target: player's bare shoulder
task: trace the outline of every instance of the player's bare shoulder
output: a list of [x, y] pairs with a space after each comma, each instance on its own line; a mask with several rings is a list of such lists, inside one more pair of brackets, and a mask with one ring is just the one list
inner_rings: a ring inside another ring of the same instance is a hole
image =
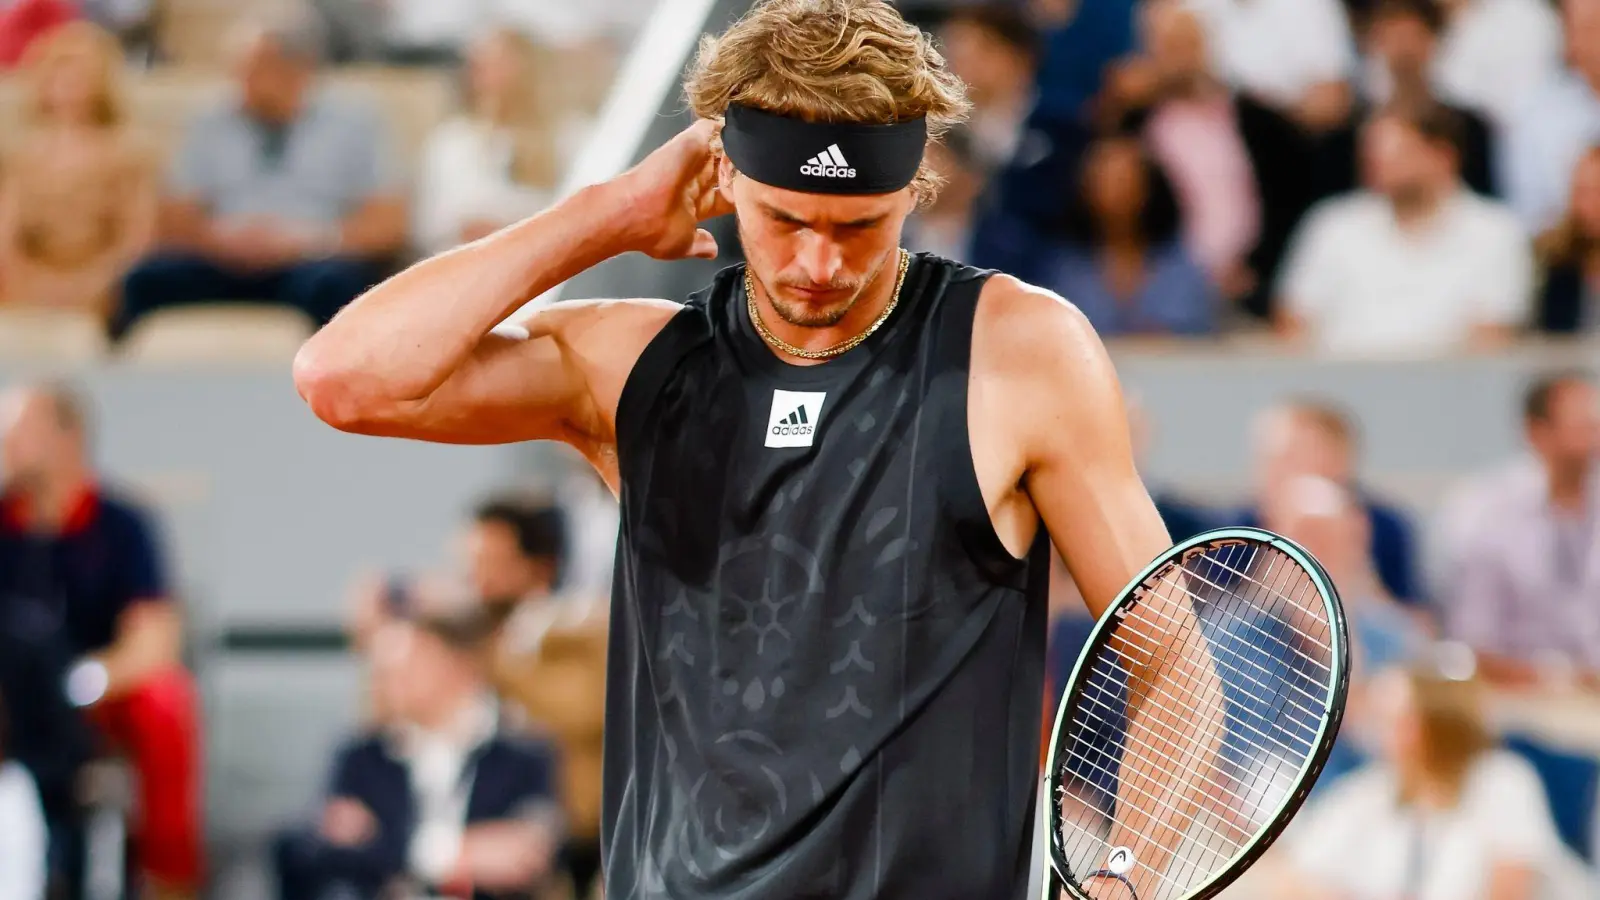
[[972, 366], [975, 374], [1004, 379], [1012, 389], [1060, 390], [1062, 378], [1091, 377], [1105, 354], [1105, 348], [1090, 322], [1077, 307], [1056, 293], [1004, 274], [997, 274], [988, 279], [981, 294], [974, 325]]
[[507, 337], [522, 340], [547, 339], [555, 344], [568, 366], [578, 373], [587, 389], [594, 419], [582, 429], [589, 439], [605, 446], [614, 441], [616, 408], [633, 367], [648, 346], [684, 306], [669, 300], [639, 298], [567, 301], [545, 307], [531, 316], [502, 325], [497, 332]]

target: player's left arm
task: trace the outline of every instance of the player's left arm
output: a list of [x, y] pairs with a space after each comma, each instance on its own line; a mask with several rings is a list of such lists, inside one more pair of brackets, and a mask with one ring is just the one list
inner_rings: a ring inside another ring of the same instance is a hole
[[986, 288], [975, 329], [973, 369], [978, 391], [995, 389], [1006, 405], [1008, 430], [1021, 452], [1021, 487], [1040, 516], [1091, 613], [1099, 618], [1133, 576], [1171, 545], [1169, 534], [1136, 468], [1127, 411], [1115, 371], [1104, 345], [1082, 312], [1053, 293], [997, 275]]
[[[994, 371], [985, 366], [1002, 353], [1007, 362], [998, 364], [1010, 393], [1009, 416], [1023, 452], [1021, 483], [1095, 618], [1104, 614], [1131, 579], [1171, 546], [1170, 536], [1136, 468], [1127, 412], [1116, 373], [1103, 343], [1080, 311], [1054, 294], [1007, 278], [994, 285], [996, 302], [983, 304], [974, 344], [974, 371]], [[1192, 610], [1184, 595], [1154, 590], [1131, 614], [1144, 620], [1119, 632], [1120, 651], [1129, 662], [1128, 747], [1117, 792], [1118, 814], [1110, 843], [1131, 847], [1142, 866], [1129, 875], [1141, 891], [1154, 888], [1154, 874], [1165, 869], [1201, 799], [1196, 784], [1171, 803], [1170, 765], [1202, 767], [1206, 759], [1162, 760], [1139, 748], [1188, 747], [1197, 757], [1210, 757], [1216, 743], [1194, 740], [1199, 733], [1220, 736], [1221, 693], [1215, 672], [1203, 656], [1172, 651], [1172, 642], [1195, 630]], [[1187, 722], [1161, 695], [1192, 696], [1195, 709], [1216, 709], [1217, 722]]]

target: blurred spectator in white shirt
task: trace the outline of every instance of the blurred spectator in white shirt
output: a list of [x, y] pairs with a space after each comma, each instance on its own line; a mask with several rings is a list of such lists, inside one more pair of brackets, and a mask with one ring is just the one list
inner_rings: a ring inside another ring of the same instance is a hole
[[1441, 95], [1450, 101], [1476, 109], [1498, 125], [1509, 121], [1526, 95], [1560, 68], [1562, 56], [1562, 31], [1560, 17], [1549, 0], [1437, 0], [1447, 19], [1432, 69], [1434, 84]]
[[1004, 5], [992, 4], [960, 8], [948, 16], [938, 31], [950, 69], [966, 83], [973, 108], [968, 124], [974, 149], [985, 172], [1009, 163], [1016, 151], [1024, 123], [1033, 106], [1035, 77], [1040, 50], [1039, 38], [1026, 18], [1018, 11]]
[[1529, 317], [1534, 269], [1529, 242], [1510, 210], [1467, 191], [1459, 178], [1458, 127], [1448, 111], [1436, 106], [1394, 105], [1386, 108], [1366, 124], [1360, 142], [1364, 177], [1372, 188], [1325, 201], [1309, 213], [1296, 235], [1279, 284], [1279, 323], [1282, 334], [1322, 351], [1343, 354], [1435, 354], [1469, 346], [1502, 345]]
[[1424, 668], [1388, 673], [1374, 692], [1375, 739], [1383, 760], [1343, 779], [1304, 809], [1285, 838], [1290, 871], [1275, 896], [1294, 899], [1386, 900], [1402, 897], [1418, 900], [1573, 900], [1593, 896], [1593, 885], [1558, 837], [1538, 774], [1529, 763], [1507, 751], [1496, 749], [1486, 723], [1478, 683], [1453, 679]]
[[502, 28], [476, 40], [469, 52], [466, 69], [467, 111], [441, 124], [431, 135], [425, 148], [414, 203], [413, 238], [419, 249], [430, 255], [481, 237], [541, 210], [550, 201], [560, 165], [550, 123], [541, 122], [530, 69], [531, 45], [524, 35]]
[[1351, 94], [1348, 79], [1356, 73], [1354, 46], [1347, 14], [1339, 0], [1189, 0], [1205, 19], [1213, 37], [1212, 44], [1224, 75], [1237, 87], [1290, 115], [1311, 133], [1321, 133], [1344, 122], [1350, 109]]
[[1519, 459], [1503, 470], [1469, 486], [1445, 503], [1440, 570], [1441, 608], [1446, 634], [1477, 649], [1486, 676], [1514, 684], [1600, 671], [1600, 554], [1600, 486], [1594, 477], [1596, 452], [1600, 450], [1600, 394], [1584, 374], [1573, 372], [1540, 379], [1525, 394], [1523, 414], [1531, 458]]
[[0, 697], [0, 900], [42, 900], [45, 896], [47, 865], [47, 831], [36, 785], [29, 771], [7, 755], [8, 728], [6, 712]]
[[1501, 164], [1502, 191], [1531, 234], [1539, 234], [1554, 225], [1566, 206], [1573, 169], [1586, 149], [1600, 138], [1600, 0], [1562, 0], [1568, 69], [1558, 71], [1523, 98], [1506, 131]]

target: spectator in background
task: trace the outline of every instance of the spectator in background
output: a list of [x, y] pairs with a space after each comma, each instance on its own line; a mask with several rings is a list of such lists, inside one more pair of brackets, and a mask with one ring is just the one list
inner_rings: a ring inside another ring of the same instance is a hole
[[1411, 605], [1422, 601], [1417, 567], [1415, 531], [1403, 512], [1359, 487], [1359, 436], [1356, 423], [1348, 413], [1328, 401], [1300, 397], [1266, 410], [1256, 421], [1253, 436], [1253, 467], [1258, 476], [1256, 504], [1235, 515], [1236, 524], [1273, 530], [1289, 527], [1275, 515], [1284, 508], [1289, 489], [1299, 479], [1310, 476], [1329, 481], [1358, 498], [1359, 508], [1366, 519], [1370, 556], [1382, 588], [1399, 603]]
[[1194, 335], [1211, 333], [1216, 328], [1219, 300], [1213, 286], [1180, 240], [1178, 207], [1170, 184], [1135, 136], [1106, 137], [1091, 147], [1084, 160], [1077, 196], [1071, 198], [1067, 240], [1042, 247], [1030, 280], [1062, 295], [1078, 306], [1102, 336], [1169, 334]]
[[973, 108], [968, 123], [975, 156], [985, 174], [1009, 162], [1015, 154], [1025, 122], [1032, 109], [1040, 49], [1039, 38], [1030, 23], [1019, 11], [1004, 5], [990, 4], [959, 8], [948, 16], [938, 32], [949, 67], [966, 85]]
[[0, 900], [44, 900], [47, 870], [47, 832], [38, 790], [28, 769], [9, 755], [10, 728], [3, 695], [0, 695]]
[[[38, 797], [49, 833], [49, 865], [53, 896], [76, 897], [81, 865], [82, 799], [79, 780], [96, 747], [89, 725], [72, 704], [65, 689], [71, 662], [66, 647], [48, 635], [42, 641], [33, 636], [24, 611], [0, 600], [0, 704], [5, 707], [0, 725], [0, 758], [27, 769]], [[8, 866], [0, 861], [0, 874], [5, 872]], [[8, 826], [0, 825], [0, 838]]]
[[535, 733], [548, 737], [557, 748], [560, 761], [560, 797], [570, 836], [560, 857], [578, 898], [588, 897], [600, 878], [600, 830], [608, 617], [605, 597], [560, 593], [570, 562], [571, 527], [568, 516], [559, 507], [521, 497], [494, 498], [478, 509], [468, 536], [468, 560], [477, 593], [505, 626], [495, 643], [494, 679], [501, 694]]
[[484, 675], [483, 658], [492, 622], [471, 608], [450, 614], [430, 614], [384, 624], [374, 636], [374, 663], [394, 716], [384, 728], [352, 740], [338, 752], [320, 821], [316, 829], [288, 831], [275, 844], [280, 896], [285, 900], [349, 897], [372, 900], [393, 896], [523, 897], [533, 893], [548, 876], [561, 829], [550, 791], [550, 761], [545, 749], [507, 733]]
[[1449, 538], [1442, 610], [1447, 634], [1477, 649], [1483, 674], [1496, 681], [1522, 685], [1573, 672], [1600, 673], [1600, 557], [1594, 552], [1600, 544], [1600, 486], [1594, 477], [1596, 453], [1600, 448], [1600, 395], [1585, 373], [1567, 372], [1541, 379], [1529, 388], [1523, 403], [1524, 428], [1532, 458], [1517, 460], [1501, 472], [1469, 487], [1467, 496], [1450, 504], [1460, 529]]
[[1541, 236], [1537, 244], [1545, 275], [1537, 315], [1537, 324], [1541, 330], [1554, 333], [1588, 332], [1595, 327], [1597, 293], [1600, 289], [1600, 144], [1589, 148], [1577, 164], [1572, 181], [1572, 195], [1567, 213], [1555, 227]]
[[1290, 232], [1317, 196], [1314, 147], [1292, 122], [1247, 95], [1234, 92], [1213, 73], [1206, 33], [1197, 15], [1184, 0], [1147, 0], [1141, 16], [1142, 55], [1120, 63], [1109, 81], [1101, 109], [1109, 117], [1140, 129], [1153, 155], [1173, 181], [1183, 216], [1185, 242], [1223, 296], [1259, 315], [1266, 314], [1268, 292]]
[[1438, 93], [1435, 63], [1446, 15], [1438, 0], [1376, 0], [1365, 24], [1363, 42], [1367, 63], [1363, 89], [1350, 125], [1337, 131], [1327, 143], [1323, 165], [1329, 169], [1327, 180], [1330, 192], [1346, 192], [1360, 187], [1357, 172], [1359, 124], [1368, 118], [1372, 110], [1393, 103], [1417, 106], [1434, 103], [1451, 112], [1461, 126], [1460, 165], [1463, 182], [1471, 189], [1485, 195], [1493, 195], [1494, 142], [1490, 123], [1470, 108], [1453, 105]]
[[1446, 20], [1438, 50], [1431, 64], [1433, 85], [1442, 97], [1485, 115], [1493, 126], [1500, 127], [1511, 120], [1526, 95], [1560, 70], [1563, 50], [1561, 20], [1552, 0], [1437, 0]]
[[927, 163], [945, 181], [933, 203], [919, 209], [907, 223], [906, 246], [918, 251], [926, 251], [960, 261], [968, 260], [975, 206], [984, 187], [983, 166], [968, 132], [958, 128], [946, 133], [943, 140], [927, 148]]
[[1336, 897], [1410, 897], [1458, 900], [1574, 900], [1593, 896], [1594, 887], [1558, 837], [1537, 771], [1507, 750], [1496, 749], [1483, 712], [1480, 687], [1474, 682], [1453, 680], [1424, 667], [1387, 673], [1372, 694], [1382, 761], [1343, 778], [1305, 808], [1287, 836], [1289, 872], [1273, 895], [1284, 900]]
[[1355, 71], [1354, 46], [1346, 12], [1338, 0], [1189, 0], [1207, 24], [1222, 74], [1233, 86], [1284, 113], [1310, 135], [1321, 135], [1347, 122], [1353, 95], [1348, 80]]
[[246, 27], [237, 45], [238, 96], [192, 122], [175, 162], [166, 213], [165, 251], [141, 263], [125, 280], [123, 305], [113, 325], [118, 336], [145, 314], [164, 307], [215, 301], [273, 301], [305, 311], [315, 322], [324, 322], [373, 283], [406, 241], [407, 219], [394, 152], [376, 108], [316, 89], [317, 38], [309, 27]]
[[1600, 40], [1600, 0], [1561, 0], [1568, 68], [1555, 72], [1525, 96], [1505, 131], [1500, 178], [1504, 196], [1521, 219], [1529, 235], [1538, 235], [1556, 224], [1567, 204], [1574, 167], [1587, 148], [1600, 141]]
[[[1351, 644], [1352, 670], [1350, 706], [1346, 721], [1353, 723], [1367, 713], [1367, 691], [1374, 675], [1393, 666], [1408, 664], [1420, 656], [1428, 637], [1417, 617], [1396, 601], [1381, 580], [1372, 551], [1372, 517], [1349, 488], [1317, 475], [1298, 475], [1271, 499], [1275, 508], [1265, 515], [1277, 525], [1277, 532], [1304, 546], [1323, 566], [1337, 587], [1344, 605]], [[1353, 736], [1342, 732], [1318, 781], [1319, 789], [1366, 762], [1366, 755]], [[1293, 666], [1292, 660], [1264, 660], [1266, 666]]]
[[1361, 162], [1368, 189], [1322, 202], [1300, 225], [1280, 279], [1277, 316], [1280, 333], [1293, 343], [1342, 354], [1434, 354], [1470, 347], [1502, 347], [1529, 318], [1533, 287], [1533, 264], [1528, 240], [1511, 211], [1464, 188], [1459, 176], [1459, 128], [1453, 114], [1437, 106], [1390, 105], [1367, 122], [1360, 139]]
[[550, 202], [559, 169], [548, 123], [540, 120], [530, 66], [531, 46], [526, 36], [501, 28], [482, 37], [471, 46], [466, 67], [467, 112], [437, 126], [424, 149], [412, 228], [414, 244], [429, 256], [482, 237], [538, 212]]
[[25, 56], [31, 45], [60, 26], [78, 18], [79, 10], [71, 0], [0, 0], [0, 70], [17, 65]]
[[121, 52], [112, 36], [90, 23], [73, 23], [57, 29], [30, 49], [25, 68], [29, 86], [26, 119], [14, 135], [7, 135], [9, 151], [0, 163], [0, 306], [84, 311], [106, 318], [115, 310], [123, 275], [148, 250], [156, 228], [157, 190], [152, 157], [130, 134], [117, 85]]
[[14, 389], [0, 403], [5, 488], [0, 494], [0, 610], [16, 638], [58, 646], [76, 662], [68, 676], [69, 696], [85, 711], [111, 746], [128, 756], [138, 775], [140, 820], [137, 824], [140, 863], [153, 889], [164, 897], [192, 896], [202, 877], [198, 703], [194, 682], [180, 664], [181, 622], [147, 513], [97, 482], [88, 453], [88, 409], [66, 388], [51, 386]]

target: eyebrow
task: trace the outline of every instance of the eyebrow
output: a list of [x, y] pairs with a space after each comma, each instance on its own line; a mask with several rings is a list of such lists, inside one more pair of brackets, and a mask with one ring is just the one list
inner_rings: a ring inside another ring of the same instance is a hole
[[[813, 223], [793, 214], [764, 203], [760, 203], [761, 208], [770, 216], [785, 223], [810, 227]], [[839, 227], [851, 228], [866, 227], [878, 224], [887, 218], [887, 214], [879, 214], [835, 223]]]

